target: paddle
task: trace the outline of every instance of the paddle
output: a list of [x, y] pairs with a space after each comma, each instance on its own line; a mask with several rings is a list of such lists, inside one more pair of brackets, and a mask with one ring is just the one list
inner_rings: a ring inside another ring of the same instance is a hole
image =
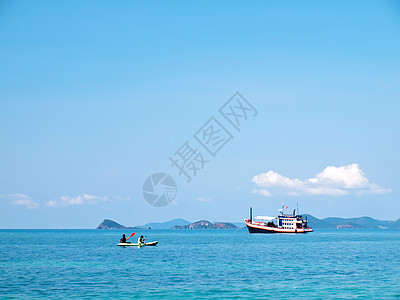
[[131, 237], [128, 237], [127, 241], [136, 234], [135, 233], [134, 231], [130, 236]]

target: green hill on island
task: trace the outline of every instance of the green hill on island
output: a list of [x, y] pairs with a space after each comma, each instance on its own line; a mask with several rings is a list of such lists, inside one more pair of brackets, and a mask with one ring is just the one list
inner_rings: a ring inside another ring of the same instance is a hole
[[302, 215], [307, 218], [309, 222], [309, 226], [313, 228], [400, 228], [400, 219], [395, 221], [377, 220], [370, 217], [345, 218], [335, 217], [330, 217], [322, 219], [319, 219], [311, 215], [306, 214]]
[[235, 229], [237, 228], [234, 224], [226, 222], [220, 222], [212, 223], [206, 220], [202, 220], [183, 226], [175, 226], [171, 228], [174, 229]]
[[104, 219], [103, 222], [98, 225], [97, 229], [125, 229], [128, 228], [114, 221], [108, 219]]
[[233, 229], [238, 228], [234, 224], [226, 222], [220, 222], [212, 223], [208, 221], [204, 220], [192, 223], [183, 219], [176, 219], [169, 221], [161, 223], [148, 223], [144, 225], [132, 227], [128, 227], [120, 224], [114, 221], [108, 219], [104, 219], [102, 223], [100, 223], [97, 229], [150, 229], [148, 228], [155, 229], [215, 229]]
[[175, 226], [183, 226], [189, 224], [190, 224], [190, 222], [183, 219], [176, 219], [165, 222], [157, 223], [148, 223], [144, 225], [142, 225], [131, 227], [125, 226], [118, 223], [112, 220], [106, 219], [98, 225], [97, 229], [150, 229], [148, 228], [155, 229], [170, 229]]

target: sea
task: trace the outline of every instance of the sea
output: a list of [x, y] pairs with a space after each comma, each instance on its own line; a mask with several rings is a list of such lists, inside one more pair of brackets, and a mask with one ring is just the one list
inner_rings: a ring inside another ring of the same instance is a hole
[[139, 235], [147, 236], [147, 241], [159, 241], [156, 247], [118, 247], [117, 243], [124, 232], [128, 237], [133, 230], [0, 230], [0, 299], [238, 299], [400, 299], [400, 230], [386, 229], [349, 229], [319, 230], [306, 234], [249, 234], [246, 229], [234, 230], [135, 230], [135, 241]]

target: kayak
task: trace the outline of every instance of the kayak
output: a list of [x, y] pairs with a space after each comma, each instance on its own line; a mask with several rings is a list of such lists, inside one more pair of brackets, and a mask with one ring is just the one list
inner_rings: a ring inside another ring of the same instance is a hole
[[154, 241], [156, 242], [149, 242], [144, 244], [132, 243], [120, 243], [116, 246], [140, 246], [138, 247], [146, 246], [156, 246], [158, 243], [158, 241]]

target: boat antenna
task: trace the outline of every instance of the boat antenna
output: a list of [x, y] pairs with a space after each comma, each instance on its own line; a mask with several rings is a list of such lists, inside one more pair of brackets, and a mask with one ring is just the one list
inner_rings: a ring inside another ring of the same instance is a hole
[[296, 212], [297, 210], [297, 215], [300, 215], [298, 201], [297, 204], [297, 209]]

